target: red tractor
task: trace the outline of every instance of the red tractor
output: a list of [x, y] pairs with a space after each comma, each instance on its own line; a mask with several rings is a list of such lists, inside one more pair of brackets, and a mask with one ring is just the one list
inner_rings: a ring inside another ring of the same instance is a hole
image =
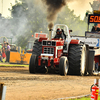
[[[88, 46], [87, 46], [82, 42], [80, 40], [74, 39], [71, 40], [70, 37], [70, 31], [67, 26], [68, 25], [58, 24], [54, 26], [53, 31], [50, 30], [49, 36], [49, 40], [48, 38], [40, 38], [36, 40], [35, 40], [33, 48], [34, 48], [32, 54], [31, 59], [30, 57], [29, 71], [30, 73], [43, 72], [43, 73], [47, 71], [48, 70], [54, 70], [56, 72], [58, 71], [60, 75], [74, 74], [79, 75], [85, 75], [87, 73], [86, 66], [87, 57], [86, 55]], [[63, 33], [66, 38], [67, 39], [60, 39], [62, 40], [56, 39], [54, 39], [54, 34], [55, 35], [56, 34], [56, 30], [59, 28], [61, 28], [63, 31]], [[52, 34], [52, 36], [51, 37], [51, 32]]]

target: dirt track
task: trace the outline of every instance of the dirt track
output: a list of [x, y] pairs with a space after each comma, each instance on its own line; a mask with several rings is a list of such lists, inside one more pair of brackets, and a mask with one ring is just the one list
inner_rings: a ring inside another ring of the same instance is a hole
[[30, 74], [27, 67], [0, 67], [0, 82], [4, 82], [7, 87], [6, 96], [6, 100], [47, 100], [60, 98], [65, 97], [76, 96], [90, 94], [90, 87], [93, 83], [95, 78], [100, 77], [100, 76], [83, 76], [85, 77], [79, 76], [62, 76], [55, 74]]

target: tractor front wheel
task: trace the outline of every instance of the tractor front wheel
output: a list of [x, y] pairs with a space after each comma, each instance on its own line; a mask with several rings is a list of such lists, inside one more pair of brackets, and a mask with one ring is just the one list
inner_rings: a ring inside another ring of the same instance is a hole
[[59, 66], [59, 71], [60, 75], [62, 75], [66, 76], [68, 71], [69, 65], [68, 66], [68, 61], [67, 57], [62, 56], [60, 59]]
[[35, 73], [36, 72], [37, 62], [37, 56], [33, 54], [32, 55], [30, 59], [29, 68], [29, 72], [31, 73]]

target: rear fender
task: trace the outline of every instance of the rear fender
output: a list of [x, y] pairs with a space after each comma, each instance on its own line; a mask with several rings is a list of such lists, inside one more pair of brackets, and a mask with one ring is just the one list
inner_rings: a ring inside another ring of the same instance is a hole
[[80, 40], [78, 40], [72, 39], [70, 42], [70, 44], [80, 44]]
[[42, 42], [42, 40], [47, 40], [47, 38], [39, 38], [39, 42]]

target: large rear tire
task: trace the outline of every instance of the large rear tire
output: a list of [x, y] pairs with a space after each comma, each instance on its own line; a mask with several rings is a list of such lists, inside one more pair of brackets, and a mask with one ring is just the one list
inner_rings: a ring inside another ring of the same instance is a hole
[[60, 75], [62, 75], [66, 76], [68, 71], [69, 65], [68, 66], [68, 61], [67, 57], [62, 56], [60, 59], [59, 66], [59, 71]]
[[68, 57], [69, 63], [69, 67], [68, 74], [77, 75], [85, 75], [86, 61], [86, 45], [84, 44], [70, 44], [69, 49]]
[[36, 68], [38, 63], [37, 62], [37, 56], [36, 55], [32, 54], [30, 59], [29, 68], [29, 72], [31, 73], [35, 73], [36, 72]]
[[34, 43], [33, 50], [32, 54], [34, 54], [38, 56], [42, 53], [42, 43], [37, 40], [39, 39], [36, 39]]

